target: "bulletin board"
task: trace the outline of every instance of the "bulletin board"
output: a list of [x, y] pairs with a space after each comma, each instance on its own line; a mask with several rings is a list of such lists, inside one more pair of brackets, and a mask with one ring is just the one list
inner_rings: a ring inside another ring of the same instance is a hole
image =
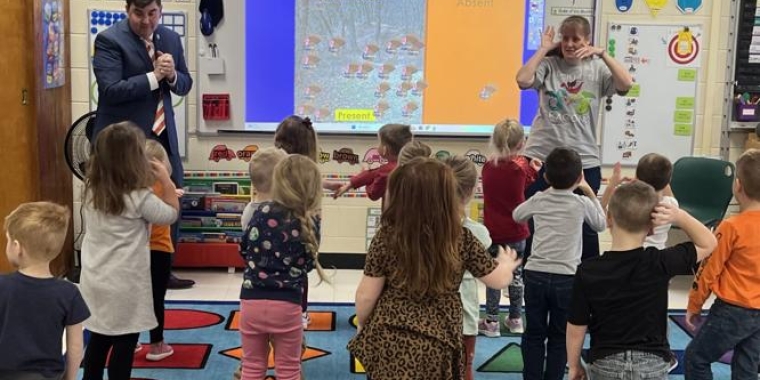
[[[126, 18], [126, 12], [122, 11], [93, 9], [88, 11], [89, 28], [88, 33], [89, 38], [88, 42], [90, 58], [89, 56], [90, 70], [89, 76], [90, 111], [97, 110], [98, 98], [97, 82], [92, 67], [92, 58], [94, 54], [94, 43], [97, 35], [112, 25]], [[188, 115], [187, 106], [187, 102], [185, 98], [172, 93], [172, 102], [174, 110], [179, 152], [182, 158], [187, 157], [187, 121]], [[162, 17], [161, 24], [166, 27], [176, 32], [180, 35], [185, 53], [187, 56], [187, 17], [185, 12], [163, 12]]]
[[630, 24], [611, 22], [607, 26], [607, 51], [629, 71], [634, 79], [634, 87], [624, 96], [616, 96], [603, 100], [603, 123], [601, 147], [602, 164], [609, 165], [619, 162], [625, 165], [635, 165], [641, 156], [653, 152], [663, 154], [672, 161], [692, 154], [696, 107], [698, 75], [702, 57], [703, 29], [701, 25], [662, 25]]

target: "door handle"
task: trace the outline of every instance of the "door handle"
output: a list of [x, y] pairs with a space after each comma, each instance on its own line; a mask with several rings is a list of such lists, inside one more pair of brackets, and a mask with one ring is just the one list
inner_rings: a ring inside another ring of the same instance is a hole
[[28, 105], [27, 96], [28, 98], [28, 91], [25, 87], [23, 90], [22, 88], [22, 97], [21, 101], [22, 105]]

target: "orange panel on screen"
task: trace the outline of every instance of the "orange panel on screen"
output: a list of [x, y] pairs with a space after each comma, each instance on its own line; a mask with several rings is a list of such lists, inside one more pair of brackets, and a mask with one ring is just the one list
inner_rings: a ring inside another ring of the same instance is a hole
[[507, 117], [519, 117], [519, 106], [520, 92], [515, 82], [515, 76], [522, 63], [525, 2], [521, 0], [430, 0], [427, 4], [425, 63], [425, 77], [429, 85], [423, 97], [423, 123], [436, 124], [493, 124]]

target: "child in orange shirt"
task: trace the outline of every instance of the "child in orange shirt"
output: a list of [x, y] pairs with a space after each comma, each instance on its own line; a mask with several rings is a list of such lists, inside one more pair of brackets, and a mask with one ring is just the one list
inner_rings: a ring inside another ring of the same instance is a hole
[[[150, 244], [152, 289], [154, 310], [158, 326], [150, 331], [150, 349], [146, 356], [146, 360], [153, 361], [159, 361], [171, 356], [174, 352], [171, 346], [165, 343], [163, 335], [164, 329], [165, 299], [172, 261], [171, 256], [174, 252], [171, 236], [171, 226], [151, 224]], [[147, 139], [145, 151], [149, 159], [154, 159], [163, 163], [171, 176], [172, 169], [166, 151], [158, 140]], [[157, 180], [152, 187], [154, 194], [161, 194], [163, 190], [161, 183]], [[177, 194], [180, 198], [184, 193], [182, 189], [177, 189]], [[141, 350], [142, 346], [138, 344], [136, 352]]]
[[734, 350], [731, 366], [733, 379], [756, 379], [760, 362], [760, 238], [760, 153], [759, 149], [749, 149], [736, 161], [736, 179], [733, 186], [733, 193], [740, 206], [740, 213], [721, 222], [716, 231], [718, 245], [711, 257], [702, 263], [690, 292], [686, 318], [687, 326], [694, 330], [704, 304], [712, 292], [717, 297], [710, 310], [708, 318], [688, 346], [685, 353], [685, 379], [712, 379], [711, 363], [718, 361], [722, 355], [730, 350]]

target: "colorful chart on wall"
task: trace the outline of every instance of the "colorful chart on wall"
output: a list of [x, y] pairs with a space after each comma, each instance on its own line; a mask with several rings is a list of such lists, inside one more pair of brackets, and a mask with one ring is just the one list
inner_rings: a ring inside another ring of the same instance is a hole
[[59, 87], [65, 85], [65, 58], [64, 49], [65, 45], [64, 40], [65, 33], [64, 26], [64, 6], [62, 0], [44, 0], [42, 8], [42, 18], [43, 64], [44, 70], [43, 87], [47, 89]]
[[696, 103], [697, 99], [698, 69], [701, 64], [703, 40], [701, 25], [643, 25], [613, 23], [607, 25], [607, 52], [627, 69], [634, 79], [634, 87], [624, 96], [614, 96], [608, 99], [606, 105], [608, 109], [603, 111], [603, 121], [601, 149], [603, 165], [619, 162], [625, 165], [635, 165], [643, 154], [656, 152], [664, 155], [673, 161], [692, 154], [694, 129], [697, 113]]
[[[89, 29], [88, 34], [89, 38], [88, 42], [89, 50], [88, 62], [90, 63], [90, 73], [89, 77], [90, 81], [89, 91], [90, 99], [90, 110], [97, 110], [98, 95], [96, 78], [92, 69], [92, 58], [94, 54], [94, 44], [97, 34], [125, 18], [127, 14], [122, 10], [88, 10]], [[185, 98], [172, 93], [172, 104], [173, 104], [180, 156], [184, 158], [187, 154], [187, 122], [188, 118], [187, 109], [187, 103]], [[161, 22], [162, 25], [178, 33], [181, 38], [185, 53], [187, 56], [187, 17], [185, 12], [163, 12]]]

